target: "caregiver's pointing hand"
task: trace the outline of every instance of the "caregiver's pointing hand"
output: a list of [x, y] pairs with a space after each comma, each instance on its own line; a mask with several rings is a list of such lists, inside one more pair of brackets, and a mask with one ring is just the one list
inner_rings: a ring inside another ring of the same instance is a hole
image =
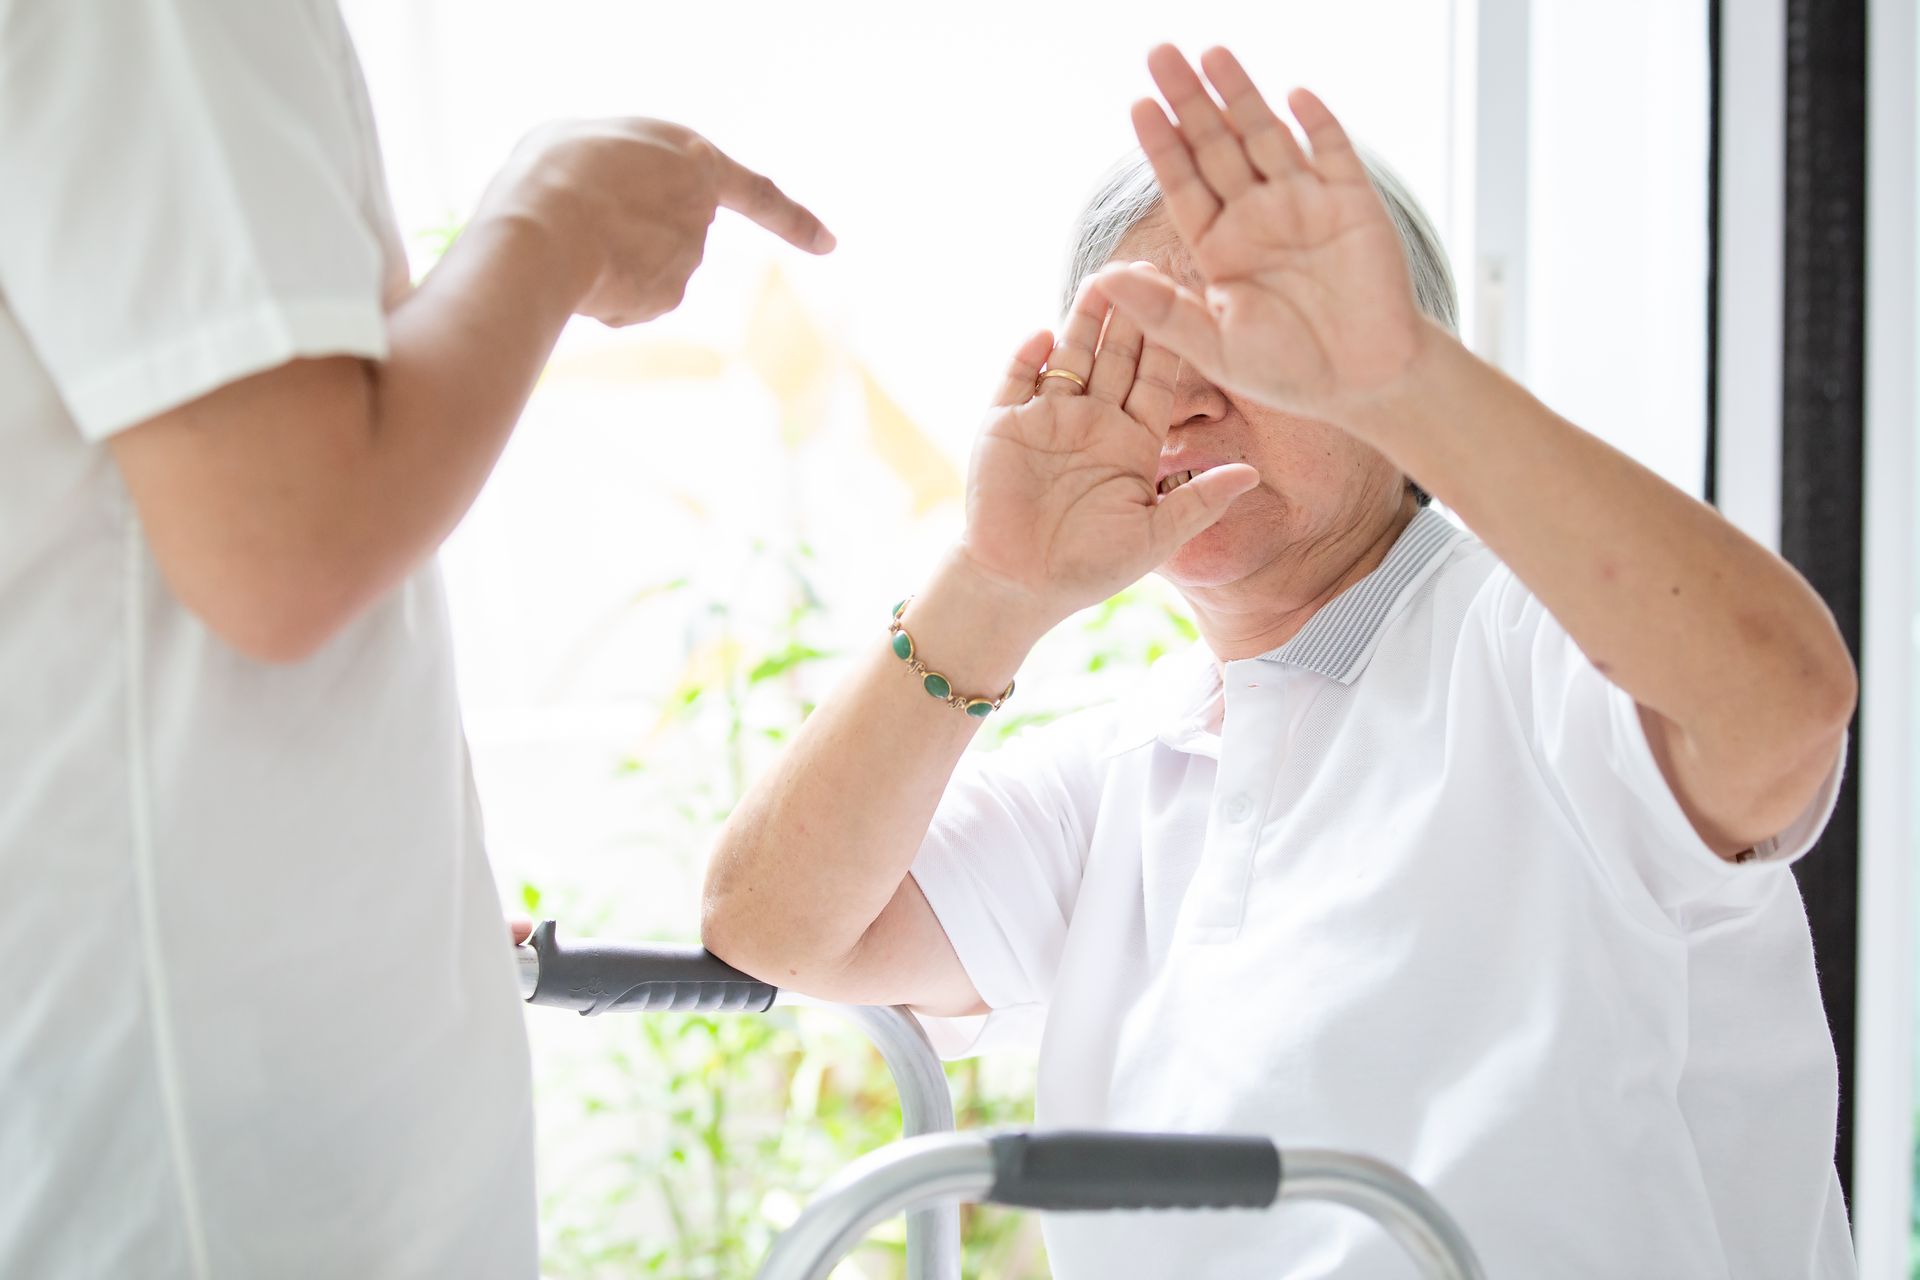
[[834, 248], [835, 238], [811, 212], [787, 196], [773, 181], [733, 160], [699, 134], [678, 124], [648, 119], [604, 119], [550, 125], [527, 136], [484, 199], [478, 216], [523, 220], [557, 236], [568, 254], [583, 296], [574, 309], [615, 327], [642, 322], [674, 309], [703, 257], [706, 233], [719, 207], [733, 209], [805, 251], [824, 254]]
[[1393, 223], [1345, 132], [1324, 104], [1307, 90], [1296, 90], [1288, 100], [1311, 145], [1310, 155], [1266, 102], [1236, 59], [1224, 49], [1209, 50], [1201, 63], [1225, 110], [1176, 48], [1160, 45], [1149, 55], [1149, 68], [1177, 118], [1176, 125], [1152, 99], [1135, 103], [1132, 122], [1165, 195], [1167, 212], [1205, 279], [1204, 296], [1138, 266], [1109, 266], [1099, 284], [1119, 309], [1217, 385], [1291, 411], [1337, 421], [1339, 403], [1385, 386], [1411, 363], [1430, 327], [1421, 314]]

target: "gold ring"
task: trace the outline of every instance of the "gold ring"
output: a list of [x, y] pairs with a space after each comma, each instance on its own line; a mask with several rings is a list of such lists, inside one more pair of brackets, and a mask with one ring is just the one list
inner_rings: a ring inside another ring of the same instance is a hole
[[1043, 371], [1036, 380], [1035, 389], [1037, 394], [1041, 383], [1050, 378], [1061, 378], [1069, 380], [1081, 391], [1086, 391], [1086, 382], [1082, 377], [1070, 370], [1062, 368], [1057, 368]]

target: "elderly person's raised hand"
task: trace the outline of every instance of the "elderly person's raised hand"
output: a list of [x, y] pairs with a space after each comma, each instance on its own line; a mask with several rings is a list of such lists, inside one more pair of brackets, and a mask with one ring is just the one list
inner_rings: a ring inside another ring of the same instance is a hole
[[1145, 341], [1138, 323], [1111, 311], [1105, 294], [1091, 284], [1082, 289], [1057, 342], [1045, 331], [1032, 335], [1017, 351], [971, 462], [962, 559], [1008, 591], [1042, 628], [1140, 579], [1222, 514], [1233, 499], [1259, 482], [1255, 469], [1242, 463], [1215, 467], [1181, 483], [1162, 472], [1161, 454], [1171, 426], [1178, 359], [1162, 345]]
[[1217, 385], [1289, 411], [1336, 421], [1343, 401], [1366, 397], [1389, 384], [1413, 361], [1427, 332], [1395, 229], [1346, 133], [1322, 101], [1302, 88], [1288, 100], [1313, 149], [1304, 151], [1289, 125], [1271, 109], [1232, 53], [1213, 48], [1200, 61], [1225, 111], [1181, 54], [1171, 46], [1160, 46], [1148, 58], [1153, 77], [1177, 116], [1176, 125], [1152, 99], [1133, 107], [1133, 125], [1164, 192], [1167, 212], [1204, 278], [1204, 295], [1179, 286], [1160, 273], [1122, 264], [1109, 267], [1097, 279], [1117, 307]]

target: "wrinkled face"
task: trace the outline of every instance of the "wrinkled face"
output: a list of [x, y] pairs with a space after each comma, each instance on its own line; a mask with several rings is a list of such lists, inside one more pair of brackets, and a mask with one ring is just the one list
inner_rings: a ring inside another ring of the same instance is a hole
[[[1189, 472], [1232, 462], [1247, 462], [1260, 473], [1260, 484], [1236, 500], [1219, 522], [1183, 546], [1158, 572], [1182, 589], [1224, 587], [1269, 570], [1282, 574], [1311, 573], [1323, 560], [1338, 560], [1346, 548], [1371, 541], [1404, 500], [1406, 480], [1381, 454], [1331, 425], [1289, 414], [1222, 392], [1182, 362], [1177, 380], [1172, 427], [1161, 459], [1161, 487]], [[1187, 287], [1199, 290], [1203, 284], [1164, 214], [1156, 213], [1134, 228], [1117, 246], [1112, 261], [1147, 261]]]

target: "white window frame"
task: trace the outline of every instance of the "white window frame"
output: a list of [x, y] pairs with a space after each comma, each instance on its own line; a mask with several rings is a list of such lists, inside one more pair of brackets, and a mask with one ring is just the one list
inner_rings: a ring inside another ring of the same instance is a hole
[[1920, 347], [1917, 311], [1916, 189], [1920, 184], [1920, 103], [1913, 84], [1920, 44], [1912, 0], [1869, 0], [1866, 386], [1860, 803], [1859, 953], [1852, 1209], [1860, 1275], [1893, 1277], [1910, 1275], [1910, 1227], [1913, 1198], [1915, 1028], [1915, 769], [1913, 705], [1916, 652], [1916, 588], [1915, 433], [1920, 417], [1913, 366]]
[[[1722, 0], [1721, 23], [1719, 135], [1720, 196], [1718, 228], [1715, 493], [1718, 509], [1747, 535], [1777, 553], [1780, 545], [1784, 257], [1786, 0]], [[1772, 198], [1747, 198], [1747, 193], [1772, 193]]]

